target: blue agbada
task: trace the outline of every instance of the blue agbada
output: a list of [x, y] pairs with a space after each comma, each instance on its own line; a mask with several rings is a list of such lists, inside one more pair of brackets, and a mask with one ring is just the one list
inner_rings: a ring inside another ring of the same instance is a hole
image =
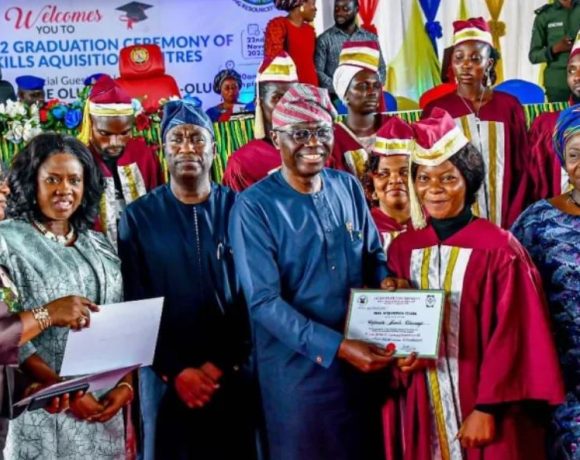
[[571, 137], [580, 133], [580, 104], [569, 107], [562, 111], [559, 116], [557, 122], [553, 135], [554, 149], [562, 165], [566, 164], [564, 156], [566, 144]]
[[[209, 199], [199, 204], [184, 204], [176, 198], [168, 185], [159, 187], [128, 206], [119, 223], [119, 253], [124, 281], [126, 300], [132, 300], [164, 296], [165, 300], [153, 368], [156, 374], [167, 379], [167, 385], [150, 373], [143, 373], [140, 389], [146, 441], [148, 435], [156, 434], [156, 458], [186, 458], [183, 453], [195, 450], [199, 458], [234, 458], [234, 454], [253, 459], [254, 442], [251, 418], [252, 401], [248, 383], [240, 369], [249, 355], [249, 327], [245, 302], [235, 272], [227, 231], [230, 212], [235, 200], [235, 192], [213, 183]], [[209, 361], [224, 372], [218, 392], [204, 409], [190, 410], [176, 394], [174, 378], [186, 368], [198, 368]], [[224, 432], [229, 437], [230, 443], [222, 443]], [[157, 392], [160, 382], [163, 388]]]
[[336, 355], [342, 340], [351, 288], [378, 287], [387, 274], [386, 263], [376, 228], [370, 216], [361, 187], [353, 176], [326, 168], [321, 173], [323, 184], [321, 191], [313, 194], [302, 194], [293, 189], [278, 171], [241, 193], [231, 215], [230, 233], [236, 265], [249, 308], [254, 332], [256, 358], [264, 409], [271, 458], [278, 460], [370, 460], [382, 457], [382, 437], [380, 416], [381, 398], [377, 387], [386, 387], [381, 374], [364, 375]]

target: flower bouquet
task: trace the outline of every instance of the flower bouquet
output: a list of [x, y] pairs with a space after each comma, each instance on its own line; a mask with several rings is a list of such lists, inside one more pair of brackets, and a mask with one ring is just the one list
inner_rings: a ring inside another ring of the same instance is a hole
[[28, 105], [24, 103], [16, 101], [9, 100], [4, 104], [0, 104], [0, 155], [2, 162], [9, 163], [15, 154], [31, 139], [42, 131], [39, 115], [39, 110], [37, 105]]

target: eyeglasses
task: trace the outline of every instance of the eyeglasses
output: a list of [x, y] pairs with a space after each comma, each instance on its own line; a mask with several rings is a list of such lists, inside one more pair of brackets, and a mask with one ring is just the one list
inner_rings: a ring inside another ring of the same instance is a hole
[[312, 138], [314, 136], [321, 142], [327, 142], [332, 140], [332, 131], [331, 127], [326, 126], [313, 129], [305, 129], [307, 128], [292, 130], [288, 130], [276, 129], [273, 131], [284, 133], [290, 135], [296, 143], [301, 144], [307, 144]]

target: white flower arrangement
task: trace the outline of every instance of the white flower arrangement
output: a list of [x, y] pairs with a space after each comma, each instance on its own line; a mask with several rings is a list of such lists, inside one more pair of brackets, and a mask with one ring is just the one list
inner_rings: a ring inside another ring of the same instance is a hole
[[41, 125], [39, 115], [39, 107], [35, 104], [29, 105], [19, 101], [8, 100], [5, 104], [0, 104], [0, 132], [4, 132], [4, 138], [8, 141], [17, 144], [28, 141], [41, 132]]

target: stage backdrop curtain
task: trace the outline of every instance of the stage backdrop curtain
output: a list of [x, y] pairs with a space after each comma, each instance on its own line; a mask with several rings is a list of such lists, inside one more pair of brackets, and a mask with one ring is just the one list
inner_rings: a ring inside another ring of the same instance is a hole
[[[492, 19], [488, 21], [491, 31], [494, 47], [501, 53], [500, 37], [501, 37], [506, 35], [506, 26], [505, 22], [499, 20], [502, 10], [504, 4], [504, 0], [485, 0]], [[503, 60], [500, 59], [496, 66], [497, 80], [496, 84], [504, 81]]]
[[469, 10], [466, 0], [460, 0], [458, 13], [457, 18], [459, 20], [466, 20], [470, 17]]
[[417, 102], [423, 92], [441, 83], [440, 68], [438, 58], [425, 29], [420, 6], [417, 0], [412, 0], [412, 6], [410, 18], [405, 33], [401, 48], [395, 58], [388, 63], [388, 71], [387, 88], [390, 93], [399, 96], [403, 95]]
[[438, 52], [437, 39], [441, 38], [443, 35], [442, 27], [440, 22], [436, 20], [437, 13], [442, 0], [420, 0], [420, 4], [423, 10], [425, 17], [426, 21], [425, 25], [425, 29], [432, 43], [434, 49], [436, 53]]
[[379, 0], [359, 0], [359, 15], [362, 22], [361, 27], [366, 30], [373, 33], [377, 34], [377, 30], [373, 22], [375, 17], [376, 11], [379, 4]]

